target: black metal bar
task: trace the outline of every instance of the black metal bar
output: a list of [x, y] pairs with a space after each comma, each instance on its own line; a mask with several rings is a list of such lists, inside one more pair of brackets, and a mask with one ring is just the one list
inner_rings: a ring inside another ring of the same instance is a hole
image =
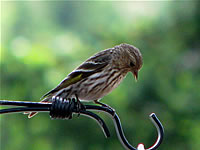
[[102, 119], [97, 115], [88, 111], [80, 111], [81, 115], [84, 115], [91, 118], [92, 119], [96, 121], [102, 130], [106, 138], [110, 137], [110, 133], [109, 130], [106, 125], [104, 121], [102, 120], [104, 119]]
[[[0, 110], [0, 114], [18, 113], [29, 112], [49, 112], [51, 108], [52, 104], [50, 103], [45, 103], [31, 102], [25, 101], [27, 102], [16, 101], [0, 100], [0, 105], [4, 105], [21, 106], [29, 106], [27, 107], [22, 107], [12, 108], [2, 109]], [[82, 110], [79, 112], [78, 112], [75, 110], [74, 109], [74, 113], [79, 113], [84, 116], [88, 117], [96, 121], [102, 130], [106, 138], [110, 137], [110, 133], [108, 129], [108, 128], [103, 120], [97, 115], [93, 113], [88, 111], [84, 111]]]
[[49, 108], [47, 107], [18, 107], [16, 108], [1, 109], [0, 111], [0, 114], [4, 114], [15, 113], [30, 112], [48, 112], [49, 110]]
[[4, 100], [0, 100], [0, 105], [5, 105], [10, 106], [8, 105], [15, 106], [20, 106], [35, 107], [48, 107], [46, 106], [50, 107], [51, 105], [51, 103], [45, 103], [37, 102], [23, 101], [16, 101]]

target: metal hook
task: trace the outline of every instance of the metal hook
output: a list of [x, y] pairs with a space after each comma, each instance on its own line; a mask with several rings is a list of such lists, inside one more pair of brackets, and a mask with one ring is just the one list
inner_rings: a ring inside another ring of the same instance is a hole
[[[154, 113], [153, 112], [150, 116], [150, 119], [153, 123], [157, 130], [158, 134], [158, 136], [156, 142], [149, 148], [145, 149], [143, 144], [139, 144], [137, 148], [136, 148], [129, 144], [129, 143], [124, 135], [120, 120], [116, 112], [111, 109], [107, 107], [98, 106], [94, 105], [83, 105], [85, 106], [84, 110], [77, 110], [77, 108], [70, 111], [73, 111], [69, 113], [75, 113], [84, 115], [93, 119], [96, 120], [99, 125], [103, 131], [106, 137], [108, 137], [110, 136], [109, 131], [106, 125], [102, 119], [97, 115], [87, 110], [90, 110], [103, 112], [110, 116], [114, 123], [116, 132], [117, 132], [118, 138], [125, 149], [130, 150], [155, 150], [159, 147], [163, 140], [164, 133], [164, 129], [161, 123]], [[50, 111], [53, 104], [49, 104], [33, 102], [12, 101], [4, 101], [0, 100], [0, 105], [10, 105], [21, 106], [25, 106], [27, 107], [14, 108], [4, 109], [0, 110], [0, 114], [8, 113], [10, 112], [14, 112], [41, 111]], [[69, 102], [66, 101], [64, 104], [69, 105]], [[61, 107], [64, 108], [64, 106]], [[62, 104], [63, 106], [63, 101]]]
[[120, 120], [120, 119], [116, 113], [117, 112], [112, 112], [114, 111], [108, 108], [96, 106], [97, 108], [93, 109], [90, 105], [86, 105], [86, 109], [91, 110], [95, 110], [104, 112], [110, 116], [114, 123], [116, 132], [117, 132], [118, 138], [121, 143], [124, 147], [125, 149], [130, 150], [155, 150], [159, 147], [163, 140], [164, 134], [164, 129], [161, 123], [155, 114], [155, 113], [150, 114], [150, 119], [153, 123], [157, 130], [158, 134], [158, 136], [156, 141], [150, 148], [146, 149], [145, 149], [143, 144], [139, 144], [137, 148], [133, 147], [127, 140], [124, 134]]

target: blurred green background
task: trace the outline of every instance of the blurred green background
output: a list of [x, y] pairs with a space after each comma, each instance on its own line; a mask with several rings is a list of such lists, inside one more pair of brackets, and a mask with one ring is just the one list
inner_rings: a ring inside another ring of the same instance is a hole
[[[146, 147], [151, 146], [157, 135], [154, 127], [148, 118], [148, 116], [151, 112], [155, 112], [162, 122], [165, 128], [165, 139], [159, 150], [197, 150], [200, 146], [200, 40], [200, 22], [199, 2], [195, 1], [191, 2], [146, 2], [60, 2], [55, 2], [51, 1], [47, 2], [32, 1], [26, 2], [9, 2], [3, 1], [1, 9], [1, 43], [0, 64], [1, 74], [0, 78], [1, 84], [1, 99], [18, 100], [39, 101], [41, 96], [48, 91], [53, 88], [69, 73], [83, 61], [100, 50], [112, 47], [121, 43], [128, 43], [134, 45], [140, 49], [143, 55], [144, 64], [142, 69], [139, 74], [139, 80], [136, 84], [131, 74], [128, 74], [126, 78], [119, 87], [110, 94], [103, 98], [102, 102], [106, 103], [115, 108], [121, 119], [125, 134], [131, 144], [135, 146], [139, 143], [144, 143]], [[27, 116], [21, 114], [1, 115], [0, 130], [1, 139], [0, 148], [2, 150], [82, 150], [122, 150], [123, 148], [117, 138], [111, 119], [104, 114], [100, 114], [105, 120], [108, 125], [111, 132], [111, 138], [106, 140], [98, 125], [93, 120], [83, 117], [74, 117], [73, 120], [66, 121], [60, 120], [50, 120], [48, 113], [42, 113], [31, 119], [27, 119]]]

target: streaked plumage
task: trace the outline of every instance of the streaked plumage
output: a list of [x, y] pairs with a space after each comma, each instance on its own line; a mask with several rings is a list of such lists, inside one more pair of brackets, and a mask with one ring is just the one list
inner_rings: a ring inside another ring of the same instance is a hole
[[[119, 85], [128, 72], [131, 71], [134, 75], [137, 80], [138, 72], [142, 66], [142, 56], [139, 50], [135, 47], [131, 45], [127, 44], [120, 44], [120, 45], [101, 51], [88, 59], [84, 62], [67, 76], [58, 86], [50, 91], [41, 98], [43, 98], [42, 102], [51, 102], [52, 96], [58, 96], [66, 99], [67, 98], [78, 97], [79, 100], [84, 101], [94, 101], [96, 102], [104, 96], [106, 95]], [[31, 117], [35, 114], [34, 112], [28, 116]]]

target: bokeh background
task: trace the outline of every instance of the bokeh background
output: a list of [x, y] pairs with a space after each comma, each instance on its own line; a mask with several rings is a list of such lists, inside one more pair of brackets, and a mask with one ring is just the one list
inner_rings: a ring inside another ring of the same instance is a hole
[[[143, 55], [144, 63], [143, 67], [139, 74], [139, 82], [135, 82], [132, 74], [128, 74], [126, 78], [119, 87], [110, 94], [102, 99], [102, 102], [106, 103], [115, 108], [121, 118], [122, 124], [124, 128], [125, 134], [131, 144], [135, 146], [139, 143], [144, 143], [146, 147], [151, 146], [157, 135], [154, 127], [148, 118], [149, 113], [155, 112], [162, 122], [165, 128], [165, 139], [159, 150], [197, 150], [200, 146], [200, 36], [200, 23], [199, 2], [195, 1], [169, 2], [154, 1], [120, 2], [72, 2], [50, 1], [46, 2], [32, 1], [27, 2], [23, 1], [9, 1], [11, 2], [1, 1], [1, 43], [0, 64], [1, 74], [0, 78], [1, 84], [1, 99], [18, 100], [39, 101], [41, 96], [54, 87], [69, 73], [83, 61], [100, 50], [112, 47], [121, 43], [128, 43], [134, 45], [140, 49]], [[1, 115], [0, 128], [0, 150], [54, 150], [122, 150], [123, 148], [118, 140], [111, 120], [105, 114], [100, 114], [105, 120], [111, 131], [111, 138], [105, 139], [98, 125], [93, 120], [83, 117], [74, 117], [73, 120], [66, 121], [60, 120], [50, 120], [48, 113], [41, 113], [35, 117], [29, 120], [24, 114]]]

